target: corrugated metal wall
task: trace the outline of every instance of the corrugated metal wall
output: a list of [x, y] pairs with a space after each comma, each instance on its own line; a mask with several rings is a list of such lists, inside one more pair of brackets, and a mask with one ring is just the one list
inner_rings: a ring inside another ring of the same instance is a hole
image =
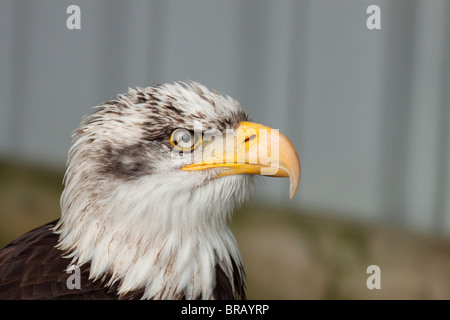
[[[319, 208], [353, 217], [393, 222], [426, 230], [450, 233], [450, 54], [450, 2], [443, 0], [422, 1], [296, 0], [218, 0], [118, 1], [1, 0], [0, 7], [0, 149], [2, 155], [14, 154], [29, 160], [63, 166], [70, 143], [70, 133], [92, 107], [134, 86], [145, 86], [160, 82], [191, 79], [236, 97], [255, 120], [279, 129], [291, 138], [299, 152], [302, 163], [302, 180], [299, 192], [290, 205]], [[257, 198], [277, 203], [288, 202], [287, 182], [279, 179], [265, 179]], [[373, 3], [381, 7], [381, 30], [368, 30], [366, 8]], [[81, 8], [81, 30], [66, 29], [67, 7], [74, 4]]]

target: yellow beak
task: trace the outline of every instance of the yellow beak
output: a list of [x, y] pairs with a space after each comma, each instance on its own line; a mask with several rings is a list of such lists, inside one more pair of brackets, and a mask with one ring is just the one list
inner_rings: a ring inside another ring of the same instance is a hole
[[218, 177], [226, 176], [236, 174], [252, 174], [265, 175], [275, 177], [290, 177], [290, 199], [294, 196], [299, 184], [301, 172], [300, 162], [297, 154], [291, 142], [283, 135], [276, 130], [256, 123], [246, 122], [241, 122], [237, 130], [231, 135], [227, 135], [225, 139], [216, 139], [204, 147], [202, 161], [197, 162], [183, 167], [182, 170], [188, 171], [203, 170], [213, 168], [220, 168]]

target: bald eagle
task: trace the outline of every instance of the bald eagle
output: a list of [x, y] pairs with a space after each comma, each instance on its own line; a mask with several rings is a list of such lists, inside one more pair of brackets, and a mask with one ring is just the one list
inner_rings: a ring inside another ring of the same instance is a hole
[[[300, 177], [300, 163], [296, 152], [290, 141], [276, 130], [252, 122], [234, 99], [194, 82], [176, 82], [151, 87], [131, 89], [98, 107], [92, 114], [85, 117], [73, 135], [73, 144], [69, 152], [61, 202], [61, 218], [31, 231], [13, 241], [0, 250], [0, 299], [245, 299], [246, 282], [243, 262], [233, 235], [227, 224], [233, 210], [244, 202], [255, 175], [290, 177], [290, 197], [296, 192]], [[68, 280], [78, 270], [79, 286], [71, 286]], [[261, 152], [269, 147], [273, 151]]]

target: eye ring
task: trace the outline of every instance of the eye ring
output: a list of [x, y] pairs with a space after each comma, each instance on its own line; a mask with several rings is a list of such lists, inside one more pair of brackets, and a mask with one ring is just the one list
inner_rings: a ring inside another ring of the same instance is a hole
[[192, 150], [202, 141], [200, 133], [192, 131], [187, 129], [181, 128], [180, 128], [173, 131], [170, 138], [170, 143], [175, 147], [183, 151], [188, 151]]

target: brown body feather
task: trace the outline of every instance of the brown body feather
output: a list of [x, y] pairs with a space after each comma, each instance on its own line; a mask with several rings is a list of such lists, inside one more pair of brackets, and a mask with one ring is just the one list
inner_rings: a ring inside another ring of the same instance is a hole
[[[0, 250], [0, 300], [60, 299], [73, 300], [83, 300], [88, 299], [105, 300], [128, 299], [140, 299], [144, 293], [143, 289], [130, 292], [120, 296], [117, 294], [118, 282], [109, 287], [104, 286], [100, 280], [96, 281], [89, 280], [89, 263], [80, 267], [80, 289], [68, 289], [67, 282], [72, 273], [66, 271], [72, 260], [64, 257], [67, 253], [57, 249], [58, 235], [51, 230], [57, 222], [57, 220], [50, 223], [35, 229], [21, 236]], [[216, 268], [216, 286], [214, 290], [214, 298], [227, 300], [236, 298], [245, 299], [244, 286], [235, 271], [235, 283], [237, 296], [234, 295], [230, 281], [225, 275], [219, 264]]]

